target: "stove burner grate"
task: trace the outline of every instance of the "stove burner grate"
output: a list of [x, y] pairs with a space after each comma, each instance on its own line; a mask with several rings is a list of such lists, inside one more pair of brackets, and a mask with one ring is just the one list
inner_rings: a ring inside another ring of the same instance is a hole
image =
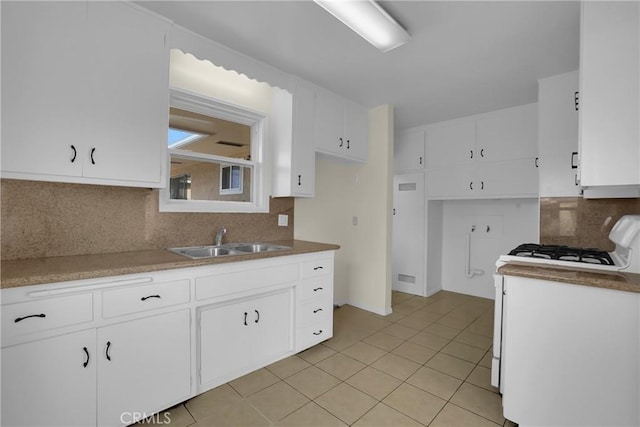
[[576, 248], [559, 245], [543, 245], [527, 243], [520, 245], [508, 254], [511, 255], [536, 258], [549, 259], [564, 261], [606, 265], [613, 266], [614, 264], [608, 252], [593, 248]]

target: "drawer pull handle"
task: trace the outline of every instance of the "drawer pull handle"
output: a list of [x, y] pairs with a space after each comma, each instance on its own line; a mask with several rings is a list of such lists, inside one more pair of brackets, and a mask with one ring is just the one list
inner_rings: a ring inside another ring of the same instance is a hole
[[313, 313], [317, 313], [323, 310], [322, 308], [319, 308], [314, 310], [313, 309]]
[[146, 301], [148, 299], [152, 298], [156, 298], [160, 299], [161, 297], [162, 296], [155, 294], [157, 295], [151, 295], [144, 297], [141, 298], [141, 301]]
[[108, 361], [111, 361], [110, 352], [109, 354], [110, 350], [111, 343], [109, 340], [106, 345], [106, 349], [105, 354]]
[[14, 322], [17, 323], [26, 319], [31, 318], [37, 317], [41, 318], [45, 318], [46, 316], [46, 314], [42, 313], [40, 314], [35, 314], [16, 318]]
[[96, 164], [94, 160], [94, 154], [96, 150], [95, 146], [94, 148], [92, 148], [90, 152], [90, 156], [91, 164], [95, 165]]
[[257, 316], [256, 321], [255, 319], [255, 323], [258, 323], [260, 319], [260, 314], [258, 310], [254, 310]]
[[73, 144], [69, 146], [73, 151], [73, 155], [70, 161], [72, 163], [74, 163], [75, 159], [76, 159], [77, 153], [75, 146]]
[[343, 138], [340, 137], [339, 140], [340, 141], [339, 146], [340, 148], [343, 147], [344, 143]]
[[314, 288], [313, 291], [316, 292], [323, 289], [322, 287], [317, 287], [319, 288]]
[[247, 314], [249, 313], [245, 312], [244, 313], [244, 325], [247, 326]]
[[314, 335], [321, 335], [323, 332], [323, 330], [321, 329], [317, 332], [313, 332]]
[[323, 269], [323, 266], [317, 266], [312, 269], [315, 271], [321, 269]]
[[90, 356], [87, 347], [83, 347], [83, 351], [84, 351], [86, 355], [86, 359], [84, 363], [83, 362], [83, 366], [85, 369], [88, 365], [90, 360]]

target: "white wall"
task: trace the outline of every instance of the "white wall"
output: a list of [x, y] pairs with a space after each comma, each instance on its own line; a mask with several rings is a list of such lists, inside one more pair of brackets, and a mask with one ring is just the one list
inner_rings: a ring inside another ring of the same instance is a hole
[[[442, 279], [443, 289], [450, 291], [494, 299], [493, 275], [497, 258], [523, 243], [535, 243], [539, 242], [538, 199], [505, 199], [503, 200], [464, 200], [443, 202], [443, 210]], [[471, 232], [471, 269], [483, 270], [484, 274], [469, 279], [465, 274], [465, 254], [467, 246], [466, 235]], [[472, 225], [476, 225], [476, 231], [470, 232]], [[490, 232], [486, 231], [486, 225], [490, 225]]]
[[[393, 128], [393, 108], [385, 105], [369, 110], [369, 134], [368, 159], [366, 164], [347, 164], [319, 156], [316, 162], [316, 198], [295, 200], [295, 219], [294, 238], [299, 239], [339, 244], [342, 248], [336, 253], [335, 268], [335, 304], [347, 303], [380, 314], [391, 313], [391, 260]], [[358, 217], [358, 225], [352, 225], [354, 215]]]

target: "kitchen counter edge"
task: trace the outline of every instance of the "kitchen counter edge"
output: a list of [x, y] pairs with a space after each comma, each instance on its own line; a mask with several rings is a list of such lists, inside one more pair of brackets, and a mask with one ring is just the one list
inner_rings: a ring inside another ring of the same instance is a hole
[[573, 284], [630, 292], [640, 293], [640, 274], [620, 272], [600, 271], [584, 269], [568, 268], [557, 266], [543, 266], [527, 264], [523, 264], [515, 262], [510, 262], [498, 268], [498, 273], [504, 275], [517, 276], [529, 278]]
[[98, 254], [0, 261], [0, 289], [43, 284], [149, 272], [252, 260], [341, 249], [339, 245], [296, 240], [270, 242], [271, 243], [291, 247], [293, 249], [270, 252], [266, 252], [201, 259], [192, 259], [170, 252], [164, 249], [103, 254]]

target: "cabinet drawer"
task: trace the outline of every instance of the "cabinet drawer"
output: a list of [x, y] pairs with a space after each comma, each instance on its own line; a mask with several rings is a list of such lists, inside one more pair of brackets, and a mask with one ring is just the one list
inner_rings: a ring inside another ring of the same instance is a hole
[[299, 264], [288, 264], [278, 266], [239, 271], [232, 272], [197, 278], [195, 279], [196, 295], [196, 300], [200, 300], [233, 294], [278, 284], [292, 282], [298, 280], [299, 274]]
[[333, 295], [333, 285], [332, 287], [333, 279], [332, 275], [320, 278], [308, 280], [301, 282], [299, 286], [299, 291], [301, 296], [301, 300], [308, 300], [312, 298], [319, 298]]
[[300, 324], [304, 324], [321, 321], [323, 319], [328, 316], [332, 316], [333, 305], [332, 304], [332, 298], [328, 297], [315, 299], [301, 305], [298, 312], [298, 321]]
[[297, 351], [301, 351], [323, 341], [327, 340], [333, 336], [333, 326], [332, 317], [326, 317], [323, 321], [311, 323], [298, 328], [297, 341]]
[[2, 307], [2, 337], [11, 337], [86, 322], [93, 321], [93, 304], [92, 293], [82, 294], [7, 305]]
[[302, 265], [302, 279], [326, 275], [332, 275], [333, 271], [333, 260], [329, 258], [328, 258], [304, 262]]
[[102, 293], [102, 314], [104, 318], [108, 318], [165, 307], [176, 305], [188, 302], [190, 298], [189, 291], [189, 280], [182, 280], [180, 281], [123, 288], [121, 289], [107, 290]]

